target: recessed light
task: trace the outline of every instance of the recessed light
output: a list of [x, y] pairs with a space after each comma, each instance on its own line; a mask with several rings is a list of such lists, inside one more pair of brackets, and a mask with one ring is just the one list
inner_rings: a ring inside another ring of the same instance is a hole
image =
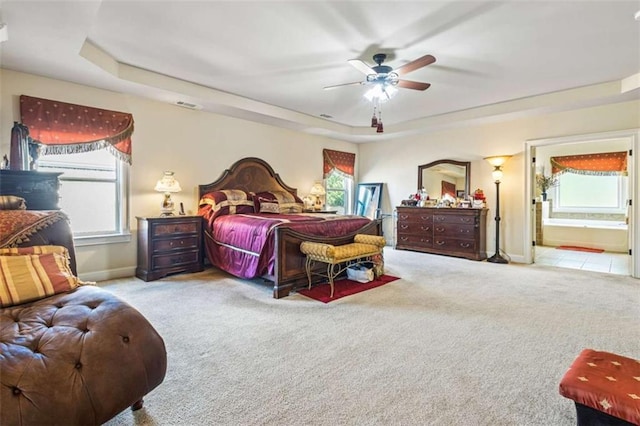
[[640, 21], [640, 10], [636, 12], [634, 16], [634, 17], [636, 21]]

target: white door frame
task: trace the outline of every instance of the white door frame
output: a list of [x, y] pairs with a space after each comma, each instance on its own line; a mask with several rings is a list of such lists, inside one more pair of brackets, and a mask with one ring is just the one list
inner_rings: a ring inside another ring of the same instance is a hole
[[633, 277], [640, 279], [640, 184], [635, 176], [640, 173], [640, 129], [625, 130], [551, 138], [529, 140], [525, 141], [525, 195], [525, 214], [524, 263], [533, 263], [534, 250], [532, 245], [534, 213], [535, 185], [534, 179], [535, 173], [532, 162], [534, 149], [539, 146], [572, 143], [584, 141], [595, 141], [601, 139], [621, 139], [628, 138], [632, 154], [629, 158], [628, 167], [628, 174], [629, 192], [632, 205], [629, 211], [629, 229], [630, 247], [632, 251], [630, 272]]

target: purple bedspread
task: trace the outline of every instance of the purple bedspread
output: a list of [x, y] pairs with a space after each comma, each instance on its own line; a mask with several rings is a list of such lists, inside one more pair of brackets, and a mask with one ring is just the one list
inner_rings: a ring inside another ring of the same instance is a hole
[[270, 276], [274, 274], [275, 258], [275, 228], [280, 227], [288, 227], [306, 235], [334, 237], [343, 235], [353, 232], [369, 223], [369, 219], [361, 216], [314, 214], [237, 214], [218, 217], [206, 226], [205, 243], [208, 258], [213, 265], [236, 276], [248, 279], [266, 275]]

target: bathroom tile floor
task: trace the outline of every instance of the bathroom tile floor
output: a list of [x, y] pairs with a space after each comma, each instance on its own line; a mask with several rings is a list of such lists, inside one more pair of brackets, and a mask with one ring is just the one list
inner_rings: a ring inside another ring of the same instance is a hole
[[627, 254], [610, 252], [596, 253], [567, 250], [561, 250], [548, 246], [535, 246], [535, 264], [544, 265], [609, 273], [623, 275], [630, 275], [630, 261], [631, 257]]

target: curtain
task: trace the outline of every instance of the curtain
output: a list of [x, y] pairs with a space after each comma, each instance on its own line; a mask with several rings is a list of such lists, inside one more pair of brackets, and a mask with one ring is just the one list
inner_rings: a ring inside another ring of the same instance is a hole
[[118, 158], [131, 164], [131, 138], [134, 128], [134, 123], [132, 114], [95, 108], [21, 95], [20, 100], [20, 108], [22, 123], [28, 127], [31, 139], [43, 145], [43, 152], [49, 154], [61, 154], [85, 152], [103, 149], [107, 149]]
[[323, 175], [325, 179], [334, 171], [335, 171], [349, 178], [353, 178], [355, 171], [355, 154], [346, 152], [323, 149]]
[[585, 175], [599, 175], [603, 176], [620, 175], [627, 175], [627, 151], [621, 152], [597, 153], [592, 154], [561, 156], [551, 157], [550, 160], [552, 168], [552, 175], [556, 175], [568, 172]]

